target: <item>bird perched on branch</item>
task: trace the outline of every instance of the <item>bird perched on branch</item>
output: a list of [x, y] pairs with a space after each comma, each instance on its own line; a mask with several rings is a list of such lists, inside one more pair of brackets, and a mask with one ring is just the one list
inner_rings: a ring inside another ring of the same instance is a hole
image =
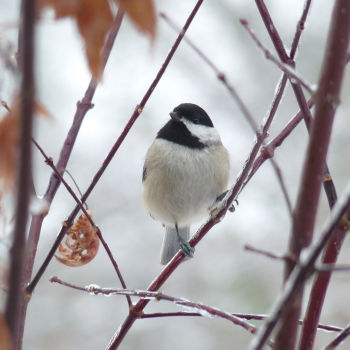
[[166, 231], [161, 252], [161, 264], [167, 264], [180, 249], [188, 257], [192, 257], [195, 249], [188, 243], [190, 232], [190, 224], [206, 217], [215, 204], [218, 198], [224, 193], [227, 188], [229, 177], [229, 157], [228, 152], [222, 143], [219, 135], [207, 113], [200, 107], [191, 103], [183, 103], [176, 107], [170, 114], [171, 119], [160, 129], [154, 141], [147, 152], [143, 170], [143, 200], [151, 216], [166, 226]]

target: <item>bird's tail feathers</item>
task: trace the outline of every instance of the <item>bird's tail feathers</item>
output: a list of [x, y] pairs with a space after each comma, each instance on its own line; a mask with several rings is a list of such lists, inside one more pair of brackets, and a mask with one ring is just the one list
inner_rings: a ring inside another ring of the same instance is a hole
[[[172, 259], [181, 248], [177, 233], [175, 227], [169, 227], [167, 226], [161, 250], [161, 264], [165, 265]], [[178, 228], [178, 232], [180, 237], [186, 242], [189, 240], [190, 231], [190, 227], [188, 226], [186, 227]]]

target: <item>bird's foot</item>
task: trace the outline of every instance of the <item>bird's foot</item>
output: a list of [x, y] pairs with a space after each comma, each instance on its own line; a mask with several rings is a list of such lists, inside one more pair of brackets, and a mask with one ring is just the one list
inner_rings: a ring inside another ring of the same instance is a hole
[[192, 258], [194, 254], [195, 250], [189, 243], [184, 241], [185, 240], [180, 239], [179, 242], [181, 251], [182, 251], [185, 256], [185, 257]]
[[[225, 197], [227, 196], [229, 191], [226, 191], [222, 193], [222, 194], [218, 196], [213, 204], [209, 209], [210, 217], [214, 220], [219, 213], [227, 198]], [[235, 210], [235, 204], [238, 205], [238, 201], [236, 198], [233, 203], [228, 207], [228, 209], [230, 212], [234, 212]], [[220, 221], [220, 219], [217, 220]]]

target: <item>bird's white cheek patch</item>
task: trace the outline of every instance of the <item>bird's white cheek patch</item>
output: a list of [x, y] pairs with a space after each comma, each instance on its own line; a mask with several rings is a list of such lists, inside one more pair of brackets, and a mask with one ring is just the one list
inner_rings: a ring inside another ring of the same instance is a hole
[[190, 132], [191, 134], [199, 138], [201, 142], [202, 142], [208, 145], [213, 144], [215, 144], [221, 141], [219, 135], [217, 131], [214, 127], [209, 127], [202, 125], [194, 124], [184, 119], [183, 122], [184, 124]]

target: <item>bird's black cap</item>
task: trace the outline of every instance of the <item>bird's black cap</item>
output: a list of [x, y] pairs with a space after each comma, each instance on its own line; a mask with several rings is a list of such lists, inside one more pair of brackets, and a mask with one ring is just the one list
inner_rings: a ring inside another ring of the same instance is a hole
[[210, 118], [203, 108], [195, 104], [189, 103], [182, 103], [173, 110], [170, 114], [170, 115], [174, 121], [180, 121], [182, 117], [183, 118], [188, 120], [195, 124], [204, 125], [208, 127], [212, 127], [214, 126]]
[[170, 113], [171, 119], [162, 129], [158, 132], [157, 137], [163, 139], [182, 145], [186, 146], [193, 149], [201, 149], [206, 147], [206, 145], [200, 141], [201, 140], [190, 132], [182, 121], [185, 119], [195, 124], [202, 125], [209, 127], [213, 127], [213, 123], [207, 113], [202, 108], [197, 105], [190, 103], [183, 103], [178, 106]]

